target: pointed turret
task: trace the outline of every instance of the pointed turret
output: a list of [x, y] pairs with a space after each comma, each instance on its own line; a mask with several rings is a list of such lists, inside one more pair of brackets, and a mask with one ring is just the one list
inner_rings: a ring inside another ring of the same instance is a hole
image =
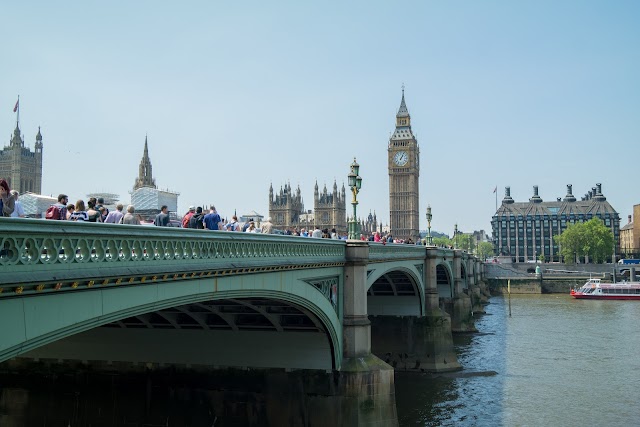
[[410, 117], [405, 101], [404, 92], [404, 86], [403, 84], [402, 93], [402, 97], [400, 106], [396, 117], [398, 118], [403, 117]]
[[411, 120], [410, 115], [407, 108], [404, 95], [404, 87], [403, 85], [401, 103], [396, 116], [396, 130], [392, 135], [391, 139], [409, 139], [414, 138], [411, 128]]
[[24, 142], [22, 138], [21, 137], [20, 129], [18, 124], [16, 124], [16, 128], [15, 128], [13, 136], [10, 142], [10, 146], [13, 147], [22, 147], [24, 146]]
[[157, 188], [154, 179], [152, 175], [152, 167], [149, 156], [148, 151], [148, 139], [146, 134], [145, 136], [145, 142], [143, 154], [139, 167], [139, 174], [134, 184], [134, 191], [139, 188], [144, 187], [148, 187]]
[[41, 131], [39, 126], [38, 128], [38, 132], [36, 136], [35, 149], [36, 153], [42, 153], [42, 147], [43, 149], [42, 140], [42, 136]]

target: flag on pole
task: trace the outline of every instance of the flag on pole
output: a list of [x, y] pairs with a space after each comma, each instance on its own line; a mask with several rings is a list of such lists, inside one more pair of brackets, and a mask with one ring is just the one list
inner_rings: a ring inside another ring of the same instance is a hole
[[493, 193], [496, 193], [497, 189], [497, 185], [496, 187], [494, 187]]
[[19, 104], [19, 99], [18, 99], [15, 104], [13, 111], [14, 113], [18, 110]]

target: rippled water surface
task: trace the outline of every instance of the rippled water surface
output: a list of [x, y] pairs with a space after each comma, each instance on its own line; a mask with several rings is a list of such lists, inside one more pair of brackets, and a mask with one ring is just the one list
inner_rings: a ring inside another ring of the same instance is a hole
[[436, 376], [396, 373], [396, 397], [400, 426], [640, 426], [640, 301], [591, 301], [575, 300], [566, 295], [552, 295], [511, 296], [511, 317], [509, 317], [508, 298], [494, 297], [486, 308], [487, 314], [477, 320], [478, 334], [454, 337], [459, 359], [464, 368], [461, 373]]

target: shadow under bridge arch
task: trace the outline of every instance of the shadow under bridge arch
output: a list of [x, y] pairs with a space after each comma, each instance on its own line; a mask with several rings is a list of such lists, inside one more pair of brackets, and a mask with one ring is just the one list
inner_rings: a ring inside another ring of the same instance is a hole
[[396, 316], [424, 316], [424, 293], [422, 264], [399, 266], [386, 271], [381, 268], [368, 269], [367, 311], [369, 316], [387, 315]]
[[[117, 288], [118, 309], [95, 318], [55, 331], [56, 339], [21, 355], [25, 357], [153, 363], [262, 368], [322, 369], [340, 369], [342, 349], [341, 343], [342, 329], [337, 309], [321, 290], [300, 280], [294, 280], [288, 291], [276, 289], [276, 281], [244, 280], [245, 288], [240, 289], [234, 285], [238, 278], [229, 277], [218, 280], [215, 292], [198, 293], [215, 279], [195, 280], [201, 285], [192, 287], [194, 294], [157, 299], [158, 295], [169, 294], [150, 289], [148, 293], [139, 288]], [[160, 286], [173, 286], [166, 283]]]
[[453, 284], [453, 277], [452, 273], [451, 268], [447, 263], [439, 263], [436, 267], [436, 281], [439, 299], [452, 300], [454, 291]]

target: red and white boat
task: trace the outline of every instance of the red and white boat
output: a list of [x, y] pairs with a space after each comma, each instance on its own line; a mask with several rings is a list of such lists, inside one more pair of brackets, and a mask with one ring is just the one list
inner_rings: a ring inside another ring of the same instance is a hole
[[580, 299], [600, 299], [623, 300], [640, 300], [640, 282], [630, 282], [604, 283], [599, 279], [590, 279], [580, 288], [571, 290], [570, 295], [575, 298]]

